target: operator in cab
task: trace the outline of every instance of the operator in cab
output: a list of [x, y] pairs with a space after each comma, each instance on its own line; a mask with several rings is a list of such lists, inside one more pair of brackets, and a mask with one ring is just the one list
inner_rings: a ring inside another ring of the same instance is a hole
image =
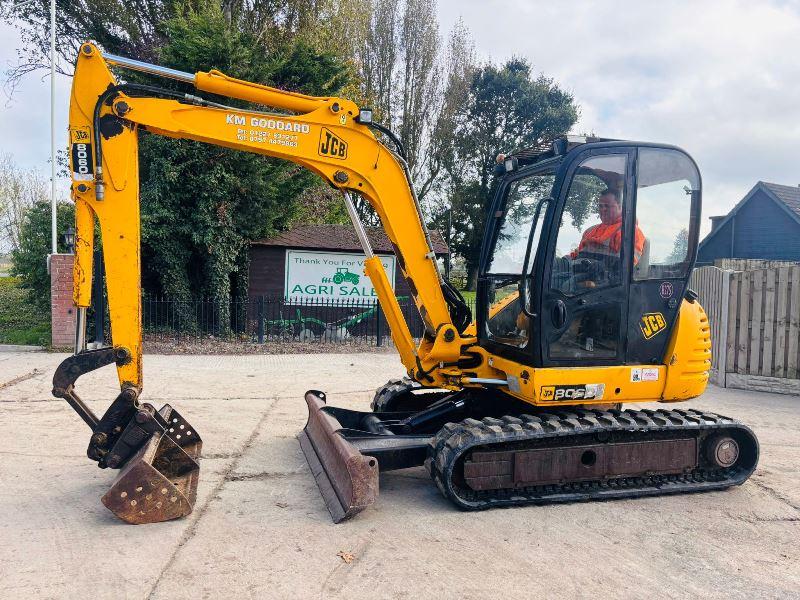
[[[607, 188], [600, 193], [597, 200], [598, 212], [601, 223], [588, 228], [583, 234], [579, 246], [569, 255], [572, 260], [579, 258], [582, 253], [595, 254], [619, 257], [622, 243], [622, 204], [619, 190]], [[637, 223], [635, 232], [634, 255], [634, 265], [639, 263], [645, 244], [645, 237], [639, 228]]]
[[[597, 287], [610, 284], [619, 278], [621, 265], [620, 261], [623, 238], [623, 214], [621, 193], [619, 187], [609, 186], [602, 190], [597, 198], [597, 211], [601, 222], [585, 230], [577, 247], [562, 259], [562, 264], [555, 269], [564, 276], [573, 275], [562, 281], [561, 287], [565, 292]], [[635, 230], [633, 265], [638, 265], [645, 248], [646, 239], [637, 224]]]

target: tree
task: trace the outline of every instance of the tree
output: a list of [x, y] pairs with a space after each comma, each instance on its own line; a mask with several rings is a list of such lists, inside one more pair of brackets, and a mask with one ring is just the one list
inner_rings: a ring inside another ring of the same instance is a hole
[[[171, 296], [184, 297], [200, 294], [217, 298], [220, 312], [216, 320], [224, 329], [230, 319], [226, 300], [232, 295], [244, 296], [247, 292], [249, 242], [284, 229], [307, 213], [297, 200], [302, 192], [319, 182], [314, 174], [288, 162], [189, 141], [145, 136], [141, 147], [141, 176], [148, 184], [142, 187], [143, 249], [145, 279], [148, 288]], [[159, 62], [184, 70], [218, 69], [238, 78], [302, 90], [309, 94], [328, 95], [335, 93], [347, 79], [345, 69], [333, 58], [318, 54], [304, 42], [294, 42], [281, 49], [268, 50], [246, 31], [227, 27], [228, 17], [220, 8], [210, 7], [170, 21], [164, 25], [168, 41], [159, 52]], [[337, 207], [330, 211], [335, 219], [342, 219]]]
[[[246, 294], [248, 242], [288, 227], [302, 219], [340, 221], [345, 217], [340, 205], [323, 198], [309, 206], [301, 206], [298, 199], [305, 190], [323, 185], [314, 175], [290, 163], [184, 140], [171, 140], [143, 134], [140, 147], [142, 222], [143, 283], [148, 291], [183, 297], [201, 295], [216, 297], [221, 310], [217, 320], [224, 329], [229, 321], [226, 299], [233, 293]], [[219, 69], [232, 76], [295, 91], [324, 96], [337, 94], [350, 80], [353, 69], [330, 52], [318, 52], [316, 47], [325, 37], [321, 14], [330, 15], [335, 4], [330, 0], [272, 0], [268, 3], [237, 0], [81, 0], [59, 1], [59, 49], [71, 64], [79, 44], [87, 38], [96, 40], [107, 51], [187, 71]], [[29, 57], [17, 70], [17, 74], [46, 63], [47, 36], [42, 36], [40, 24], [47, 2], [43, 0], [21, 10], [19, 20]], [[154, 83], [161, 87], [185, 90], [180, 83], [121, 70], [117, 73], [128, 81]], [[247, 108], [251, 105], [226, 98], [224, 103]]]
[[571, 94], [561, 89], [553, 80], [542, 75], [533, 78], [530, 65], [525, 59], [513, 58], [500, 67], [490, 63], [476, 70], [470, 80], [464, 110], [455, 115], [453, 132], [449, 146], [444, 153], [443, 163], [447, 173], [447, 195], [452, 207], [454, 229], [451, 249], [464, 257], [468, 274], [468, 289], [474, 289], [486, 217], [496, 184], [493, 174], [495, 159], [498, 153], [526, 147], [538, 146], [566, 133], [577, 121], [578, 109]]
[[0, 251], [13, 250], [19, 248], [20, 238], [20, 229], [26, 211], [37, 201], [46, 201], [48, 197], [48, 187], [47, 180], [35, 170], [24, 170], [18, 167], [10, 154], [0, 154]]
[[677, 264], [685, 261], [688, 253], [689, 237], [688, 229], [683, 228], [677, 233], [673, 243], [673, 248], [669, 256], [664, 260], [665, 264]]
[[[267, 2], [240, 0], [56, 0], [58, 68], [60, 72], [70, 74], [81, 43], [91, 39], [108, 51], [152, 63], [158, 58], [160, 49], [168, 42], [169, 31], [165, 24], [173, 20], [212, 8], [219, 9], [227, 29], [236, 29], [248, 35], [261, 47], [273, 49], [298, 40], [308, 42], [317, 50], [330, 45], [329, 25], [342, 28], [348, 11], [363, 0], [271, 0]], [[36, 0], [17, 9], [18, 0], [0, 0], [0, 18], [18, 28], [24, 45], [18, 52], [18, 62], [9, 73], [12, 83], [27, 73], [50, 66], [50, 0]]]
[[[18, 246], [11, 252], [11, 275], [20, 277], [20, 286], [27, 290], [29, 301], [41, 310], [50, 312], [50, 277], [47, 271], [46, 258], [51, 250], [51, 207], [49, 201], [37, 201], [25, 211], [20, 225]], [[58, 202], [57, 207], [58, 223], [68, 224], [74, 222], [74, 205], [70, 202]], [[62, 236], [58, 235], [58, 252], [67, 252]]]
[[467, 110], [471, 83], [474, 75], [478, 68], [476, 63], [474, 42], [468, 30], [460, 19], [455, 25], [450, 35], [444, 60], [444, 84], [441, 108], [429, 146], [430, 166], [432, 172], [436, 173], [437, 179], [432, 187], [438, 191], [439, 176], [444, 169], [446, 161], [455, 142], [455, 136], [460, 117]]
[[443, 55], [438, 23], [435, 17], [436, 5], [420, 0], [373, 0], [372, 9], [363, 41], [356, 49], [355, 57], [363, 84], [362, 93], [364, 101], [373, 107], [376, 119], [396, 133], [406, 152], [408, 165], [419, 197], [422, 201], [437, 187], [442, 167], [438, 150], [448, 133], [453, 107], [453, 89], [460, 85], [457, 75], [459, 71], [468, 71], [474, 63], [472, 48], [468, 32], [460, 21], [455, 28], [445, 54]]

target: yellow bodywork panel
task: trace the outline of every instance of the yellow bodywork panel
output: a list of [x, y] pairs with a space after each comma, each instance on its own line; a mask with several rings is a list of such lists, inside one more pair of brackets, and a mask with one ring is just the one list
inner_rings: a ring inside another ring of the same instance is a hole
[[80, 54], [71, 96], [70, 111], [70, 166], [73, 180], [72, 195], [76, 205], [76, 243], [74, 300], [78, 307], [88, 307], [90, 303], [94, 217], [98, 220], [102, 237], [109, 311], [114, 345], [127, 348], [134, 360], [117, 368], [121, 386], [140, 389], [142, 384], [141, 354], [142, 332], [141, 318], [140, 255], [140, 225], [137, 133], [132, 126], [122, 126], [117, 134], [104, 140], [103, 172], [107, 183], [104, 201], [95, 199], [93, 167], [84, 163], [84, 151], [91, 160], [96, 150], [92, 145], [93, 114], [98, 97], [108, 86], [116, 83], [106, 64], [95, 50], [93, 55]]
[[668, 365], [665, 386], [661, 400], [666, 402], [687, 400], [701, 395], [706, 389], [712, 362], [710, 328], [708, 318], [701, 305], [696, 301], [692, 302], [684, 301], [681, 306], [665, 356]]

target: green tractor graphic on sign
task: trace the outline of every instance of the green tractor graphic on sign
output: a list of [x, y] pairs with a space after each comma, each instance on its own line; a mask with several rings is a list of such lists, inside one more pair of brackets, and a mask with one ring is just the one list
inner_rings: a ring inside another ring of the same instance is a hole
[[346, 267], [337, 268], [337, 272], [333, 276], [333, 282], [338, 285], [344, 282], [349, 282], [354, 285], [358, 285], [360, 279], [358, 275], [349, 271]]

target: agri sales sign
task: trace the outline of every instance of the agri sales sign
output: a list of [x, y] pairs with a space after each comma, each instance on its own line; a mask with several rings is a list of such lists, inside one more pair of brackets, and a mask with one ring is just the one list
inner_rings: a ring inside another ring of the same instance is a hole
[[[361, 254], [354, 254], [326, 252], [287, 250], [285, 268], [285, 294], [287, 301], [301, 301], [305, 303], [320, 304], [328, 302], [346, 300], [350, 303], [369, 305], [377, 303], [377, 295], [369, 279], [364, 273], [365, 256]], [[395, 278], [395, 256], [379, 255], [393, 290]]]

